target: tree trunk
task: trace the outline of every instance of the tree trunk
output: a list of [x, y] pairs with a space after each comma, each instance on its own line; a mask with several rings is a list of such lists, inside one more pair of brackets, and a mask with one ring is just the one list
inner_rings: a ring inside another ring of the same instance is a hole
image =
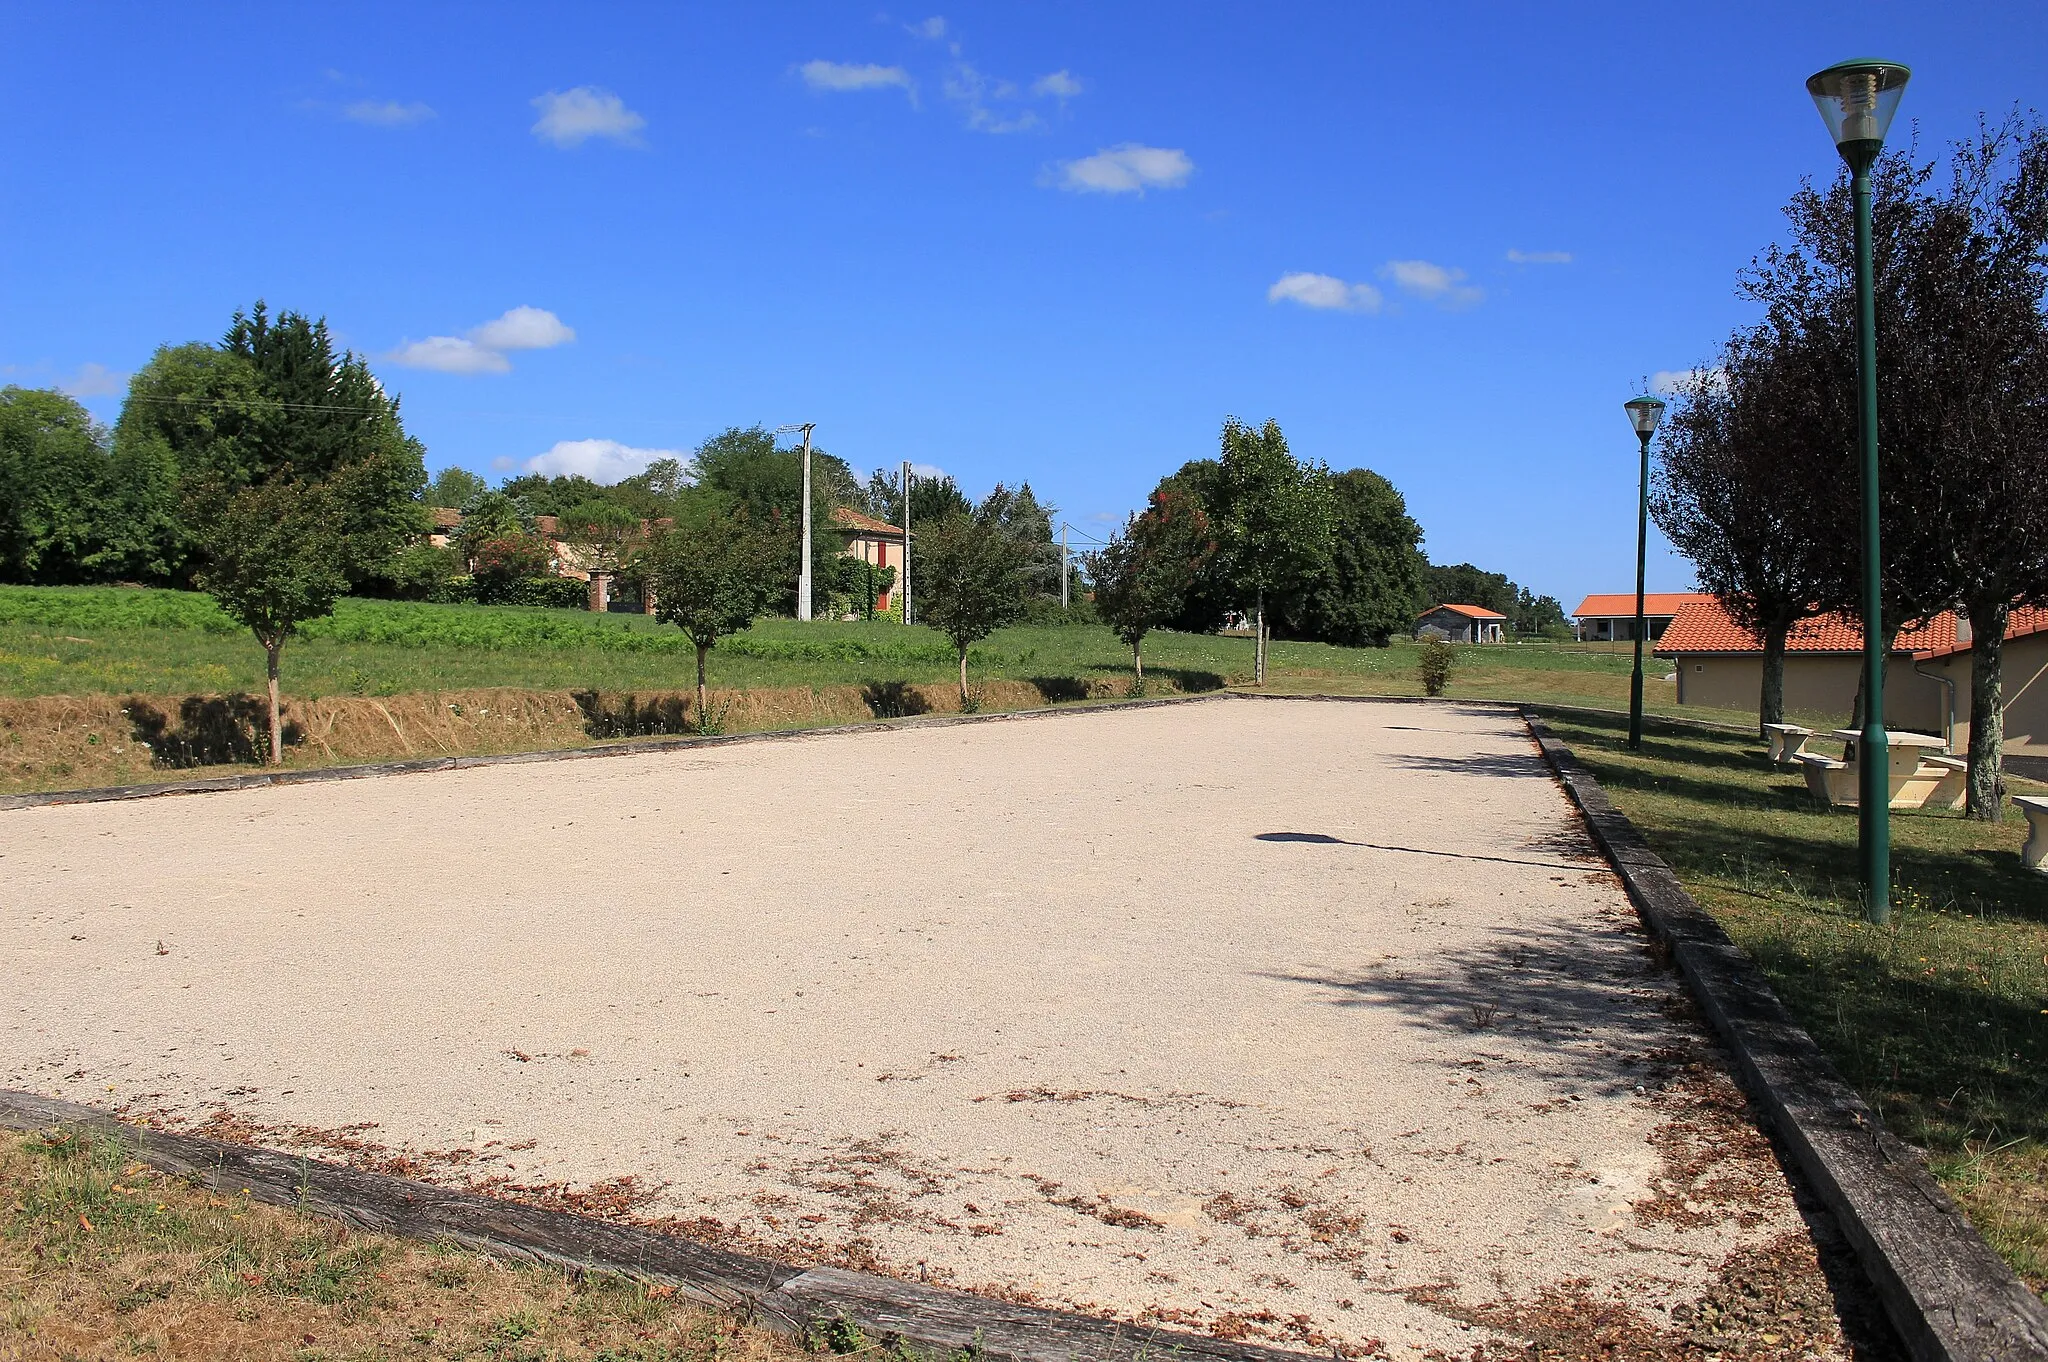
[[1263, 601], [1263, 588], [1257, 594], [1255, 613], [1255, 685], [1263, 686], [1265, 682], [1266, 658], [1266, 622]]
[[2002, 646], [2010, 608], [2003, 600], [1983, 606], [1972, 603], [1968, 609], [1972, 628], [1970, 733], [1968, 748], [1968, 773], [1967, 816], [1975, 820], [2002, 822], [2006, 789], [2002, 767], [2004, 729], [2002, 703]]
[[960, 647], [958, 658], [958, 672], [961, 703], [963, 713], [967, 712], [970, 703], [967, 674], [968, 653], [966, 647]]
[[1142, 688], [1144, 679], [1140, 641], [1133, 641], [1132, 645], [1133, 651], [1135, 687]]
[[269, 765], [281, 765], [282, 731], [280, 708], [279, 681], [282, 638], [274, 641], [266, 641], [268, 698], [269, 702]]
[[1784, 681], [1787, 639], [1790, 631], [1790, 625], [1772, 624], [1764, 630], [1761, 690], [1759, 712], [1759, 736], [1764, 736], [1763, 726], [1784, 723]]
[[701, 733], [708, 715], [708, 695], [706, 679], [706, 661], [709, 649], [709, 644], [698, 643], [696, 646], [698, 727]]

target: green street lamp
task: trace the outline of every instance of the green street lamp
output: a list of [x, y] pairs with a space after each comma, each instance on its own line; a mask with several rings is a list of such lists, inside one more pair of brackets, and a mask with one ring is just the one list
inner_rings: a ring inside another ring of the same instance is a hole
[[1644, 673], [1643, 657], [1646, 623], [1644, 586], [1646, 562], [1647, 510], [1647, 489], [1649, 474], [1649, 445], [1667, 406], [1655, 396], [1644, 395], [1629, 400], [1624, 406], [1639, 440], [1641, 460], [1639, 500], [1634, 649], [1628, 748], [1639, 751], [1642, 740]]
[[1864, 631], [1863, 726], [1859, 742], [1859, 847], [1867, 921], [1881, 925], [1889, 919], [1888, 743], [1883, 723], [1884, 653], [1882, 627], [1879, 478], [1871, 171], [1911, 73], [1905, 65], [1861, 58], [1836, 64], [1810, 77], [1806, 86], [1851, 173], [1855, 223], [1855, 277], [1858, 342], [1858, 404], [1862, 468], [1862, 619]]

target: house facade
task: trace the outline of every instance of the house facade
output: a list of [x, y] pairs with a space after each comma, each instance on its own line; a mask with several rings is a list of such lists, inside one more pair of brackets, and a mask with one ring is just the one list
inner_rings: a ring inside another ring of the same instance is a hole
[[1504, 614], [1468, 604], [1442, 604], [1422, 613], [1417, 620], [1414, 634], [1418, 638], [1436, 638], [1455, 643], [1504, 643], [1507, 618]]
[[[1591, 594], [1584, 598], [1573, 615], [1575, 636], [1582, 642], [1605, 641], [1633, 641], [1635, 628], [1636, 598], [1633, 592]], [[1684, 605], [1715, 599], [1705, 593], [1646, 593], [1644, 597], [1646, 638], [1652, 641], [1660, 639]]]
[[846, 507], [834, 507], [831, 513], [832, 525], [845, 537], [842, 552], [879, 567], [896, 568], [896, 584], [877, 596], [876, 609], [885, 612], [891, 609], [900, 590], [907, 539], [904, 529]]
[[[1886, 728], [1943, 737], [1952, 753], [1966, 748], [1971, 724], [1972, 633], [1969, 621], [1950, 610], [1899, 634], [1887, 661], [1884, 690]], [[1762, 678], [1762, 640], [1735, 622], [1720, 602], [1710, 597], [1682, 607], [1655, 652], [1675, 665], [1678, 704], [1754, 711], [1759, 701]], [[1802, 622], [1788, 639], [1784, 683], [1786, 712], [1833, 716], [1846, 725], [1854, 711], [1862, 664], [1860, 623], [1840, 615], [1828, 615]], [[2008, 624], [2002, 662], [2005, 750], [2010, 755], [2048, 758], [2048, 609], [2014, 609]]]

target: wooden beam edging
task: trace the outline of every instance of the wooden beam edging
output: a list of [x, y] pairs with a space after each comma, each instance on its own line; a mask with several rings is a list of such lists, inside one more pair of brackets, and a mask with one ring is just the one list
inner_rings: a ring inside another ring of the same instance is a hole
[[451, 756], [230, 775], [122, 786], [49, 791], [0, 796], [0, 812], [64, 804], [110, 802], [434, 772], [502, 765], [575, 760], [700, 749], [708, 747], [987, 722], [994, 722], [1194, 703], [1229, 697], [1233, 692], [1224, 689], [1170, 697], [1058, 703], [994, 713], [925, 715], [825, 726], [765, 730], [729, 735], [672, 735], [569, 748], [469, 756]]
[[1885, 1129], [1879, 1117], [1839, 1075], [1812, 1038], [1787, 1012], [1761, 971], [1694, 899], [1592, 776], [1531, 708], [1521, 712], [1549, 765], [1574, 800], [1652, 934], [1667, 946], [1690, 991], [1736, 1059], [1743, 1084], [1839, 1224], [1916, 1362], [2037, 1362], [2048, 1357], [2048, 1309], [1979, 1234], [1931, 1175], [1920, 1153]]
[[1026, 1305], [836, 1268], [806, 1269], [569, 1212], [548, 1210], [276, 1151], [129, 1125], [93, 1107], [22, 1092], [0, 1091], [0, 1127], [36, 1131], [78, 1127], [114, 1136], [142, 1162], [225, 1195], [245, 1192], [254, 1200], [325, 1216], [365, 1230], [415, 1239], [444, 1241], [499, 1256], [576, 1271], [600, 1272], [674, 1286], [680, 1296], [778, 1333], [811, 1341], [820, 1327], [846, 1320], [874, 1339], [897, 1339], [937, 1353], [1000, 1362], [1143, 1362], [1148, 1358], [1184, 1358], [1192, 1362], [1313, 1362], [1306, 1354]]

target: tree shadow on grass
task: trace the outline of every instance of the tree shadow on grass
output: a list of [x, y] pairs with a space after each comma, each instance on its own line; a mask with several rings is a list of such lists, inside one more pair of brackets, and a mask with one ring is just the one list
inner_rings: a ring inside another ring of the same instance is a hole
[[[166, 769], [186, 769], [225, 764], [260, 764], [268, 758], [268, 702], [243, 694], [224, 696], [189, 696], [180, 701], [176, 723], [160, 709], [140, 699], [130, 699], [124, 706], [136, 741], [152, 751], [152, 765]], [[306, 735], [299, 724], [287, 721], [281, 729], [285, 748], [301, 745]]]
[[921, 715], [929, 712], [930, 707], [922, 694], [903, 681], [870, 682], [862, 687], [862, 699], [874, 717], [881, 719], [891, 719]]
[[1644, 941], [1629, 939], [1624, 928], [1604, 942], [1602, 929], [1573, 924], [1493, 928], [1481, 941], [1435, 949], [1424, 956], [1396, 959], [1370, 972], [1309, 971], [1260, 977], [1313, 989], [1329, 1005], [1347, 1009], [1374, 1009], [1401, 1014], [1410, 1027], [1467, 1038], [1472, 1048], [1486, 1050], [1497, 1036], [1534, 1051], [1535, 1073], [1564, 1091], [1623, 1093], [1646, 1081], [1651, 1053], [1681, 1047], [1689, 1056], [1700, 1037], [1673, 1017], [1671, 976], [1654, 962]]
[[685, 697], [674, 695], [656, 695], [644, 701], [634, 694], [607, 696], [594, 690], [574, 692], [573, 698], [584, 716], [586, 734], [600, 739], [661, 735], [679, 735], [692, 731], [688, 718], [688, 703]]

